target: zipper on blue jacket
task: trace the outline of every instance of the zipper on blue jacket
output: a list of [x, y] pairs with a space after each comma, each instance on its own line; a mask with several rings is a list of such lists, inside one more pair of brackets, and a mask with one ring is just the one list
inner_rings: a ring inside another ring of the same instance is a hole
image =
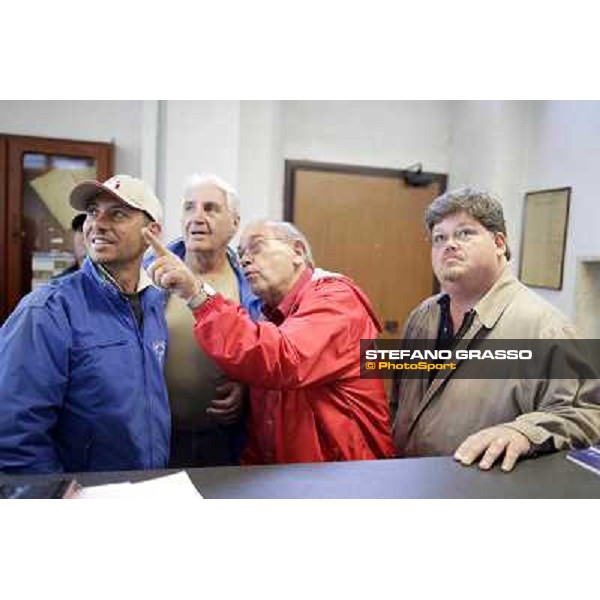
[[147, 379], [148, 375], [146, 365], [146, 350], [144, 340], [144, 334], [143, 330], [146, 320], [144, 317], [145, 309], [143, 300], [140, 296], [140, 304], [142, 315], [142, 327], [140, 327], [131, 302], [124, 294], [119, 293], [121, 300], [127, 304], [129, 309], [130, 315], [133, 320], [134, 327], [138, 339], [138, 343], [141, 351], [142, 369], [144, 384], [143, 394], [146, 401], [146, 415], [149, 431], [149, 462], [143, 466], [149, 468], [154, 467], [154, 438], [152, 418], [152, 401], [148, 392], [149, 388]]

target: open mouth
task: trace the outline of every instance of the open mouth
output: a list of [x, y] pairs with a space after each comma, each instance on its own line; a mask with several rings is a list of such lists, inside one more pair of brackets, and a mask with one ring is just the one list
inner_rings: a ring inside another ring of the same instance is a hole
[[114, 245], [114, 242], [106, 238], [100, 237], [95, 237], [90, 239], [90, 246], [95, 249], [100, 249], [108, 247]]
[[210, 232], [206, 230], [200, 229], [195, 229], [193, 230], [189, 230], [187, 234], [193, 237], [200, 236], [206, 236], [210, 234]]

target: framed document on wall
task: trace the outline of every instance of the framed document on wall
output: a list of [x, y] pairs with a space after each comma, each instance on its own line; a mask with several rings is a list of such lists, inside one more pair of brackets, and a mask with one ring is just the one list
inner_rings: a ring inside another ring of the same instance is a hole
[[525, 194], [523, 223], [521, 247], [519, 277], [522, 282], [528, 286], [558, 290], [562, 289], [564, 259], [568, 221], [571, 187], [530, 192]]

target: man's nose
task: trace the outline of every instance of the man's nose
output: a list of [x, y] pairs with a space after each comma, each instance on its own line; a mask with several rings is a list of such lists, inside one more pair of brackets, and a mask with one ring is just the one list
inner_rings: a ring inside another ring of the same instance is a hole
[[109, 218], [107, 214], [100, 212], [98, 212], [93, 215], [89, 215], [87, 218], [89, 222], [90, 229], [96, 229], [94, 230], [103, 229], [107, 229], [109, 222]]
[[251, 259], [252, 259], [250, 252], [246, 251], [244, 251], [240, 258], [240, 262], [242, 267], [243, 268], [247, 266], [251, 263]]
[[204, 222], [205, 221], [206, 213], [202, 204], [198, 203], [194, 206], [191, 216], [192, 221], [200, 221]]
[[444, 245], [444, 248], [452, 248], [454, 249], [458, 247], [458, 243], [454, 235], [452, 234], [453, 235], [449, 235]]

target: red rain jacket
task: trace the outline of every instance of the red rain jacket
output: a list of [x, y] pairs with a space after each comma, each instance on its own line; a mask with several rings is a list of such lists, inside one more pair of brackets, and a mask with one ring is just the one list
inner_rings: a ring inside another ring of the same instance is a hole
[[282, 463], [374, 459], [393, 456], [389, 410], [382, 379], [360, 379], [360, 339], [374, 339], [381, 329], [367, 296], [348, 278], [332, 274], [311, 279], [312, 271], [308, 268], [279, 306], [268, 315], [272, 322], [253, 322], [243, 308], [217, 294], [194, 311], [196, 341], [231, 378], [251, 385], [248, 445], [241, 461], [246, 464]]

